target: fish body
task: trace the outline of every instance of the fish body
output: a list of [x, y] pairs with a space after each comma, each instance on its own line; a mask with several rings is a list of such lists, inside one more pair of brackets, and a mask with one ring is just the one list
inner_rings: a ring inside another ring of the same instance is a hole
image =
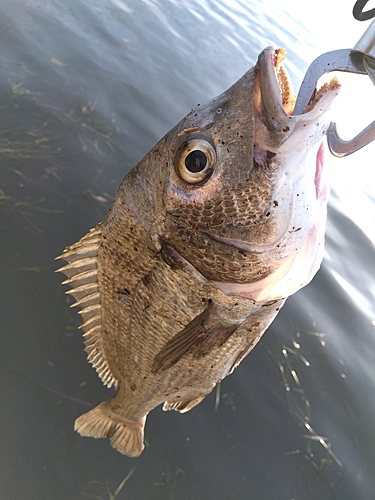
[[289, 296], [312, 280], [322, 261], [328, 188], [324, 180], [322, 140], [328, 126], [327, 113], [339, 88], [335, 80], [319, 92], [304, 114], [293, 117], [294, 97], [289, 80], [282, 64], [284, 50], [267, 48], [260, 54], [257, 64], [223, 94], [194, 109], [163, 138], [123, 180], [105, 220], [60, 256], [69, 263], [59, 270], [65, 273], [83, 319], [83, 330], [88, 357], [106, 386], [116, 386], [117, 395], [76, 419], [75, 428], [82, 436], [109, 437], [113, 447], [131, 457], [142, 453], [144, 427], [147, 413], [163, 402], [163, 410], [188, 411], [196, 405], [225, 377], [230, 374], [255, 345]]

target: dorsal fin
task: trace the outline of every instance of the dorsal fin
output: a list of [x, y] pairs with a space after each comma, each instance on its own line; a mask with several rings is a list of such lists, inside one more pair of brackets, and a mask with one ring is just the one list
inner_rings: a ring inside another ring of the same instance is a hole
[[102, 344], [101, 318], [100, 303], [100, 292], [98, 282], [98, 251], [102, 235], [101, 224], [99, 224], [76, 243], [66, 248], [62, 255], [55, 258], [58, 259], [64, 259], [69, 263], [55, 272], [62, 272], [69, 277], [63, 282], [73, 287], [65, 293], [74, 296], [77, 302], [72, 306], [77, 306], [81, 308], [80, 314], [82, 315], [84, 322], [80, 328], [84, 331], [85, 350], [88, 355], [88, 360], [92, 363], [103, 382], [107, 387], [117, 386], [117, 380], [113, 377], [104, 354]]

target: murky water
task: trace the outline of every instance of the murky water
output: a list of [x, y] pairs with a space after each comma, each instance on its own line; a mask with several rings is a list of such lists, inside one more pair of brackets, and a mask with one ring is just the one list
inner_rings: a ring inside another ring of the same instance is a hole
[[[223, 91], [252, 65], [261, 49], [271, 44], [288, 48], [288, 67], [297, 88], [309, 63], [321, 52], [353, 46], [366, 27], [351, 18], [351, 2], [317, 2], [307, 11], [303, 2], [289, 1], [202, 0], [64, 0], [0, 0], [0, 139], [1, 337], [0, 498], [6, 500], [109, 499], [125, 479], [117, 499], [272, 500], [375, 499], [375, 250], [375, 202], [374, 145], [342, 161], [327, 157], [333, 189], [329, 210], [325, 262], [312, 284], [291, 298], [261, 341], [233, 375], [223, 381], [220, 393], [210, 395], [201, 405], [185, 415], [155, 409], [149, 416], [146, 431], [147, 447], [140, 459], [129, 459], [114, 451], [107, 441], [82, 438], [72, 430], [75, 417], [110, 396], [86, 360], [76, 311], [70, 309], [53, 259], [67, 245], [76, 241], [105, 216], [115, 190], [127, 171], [193, 106]], [[336, 113], [339, 125], [351, 136], [374, 117], [372, 85], [362, 91], [357, 79]], [[352, 110], [348, 103], [355, 94], [356, 103]], [[368, 105], [357, 104], [363, 95]]]

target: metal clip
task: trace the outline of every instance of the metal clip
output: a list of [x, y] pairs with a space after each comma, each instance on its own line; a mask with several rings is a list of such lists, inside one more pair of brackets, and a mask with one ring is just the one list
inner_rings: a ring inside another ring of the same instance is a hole
[[[346, 49], [338, 50], [326, 53], [315, 59], [308, 69], [299, 91], [296, 102], [294, 113], [296, 115], [301, 114], [311, 100], [316, 90], [316, 86], [319, 79], [323, 74], [333, 71], [340, 71], [368, 75], [375, 86], [375, 19], [354, 47], [353, 49]], [[327, 140], [329, 148], [332, 154], [339, 157], [346, 156], [356, 151], [375, 139], [375, 120], [354, 138], [348, 141], [341, 139], [337, 132], [336, 123], [331, 123], [327, 133]], [[357, 1], [353, 10], [354, 14], [357, 19], [359, 14], [358, 9], [362, 10], [367, 1]], [[367, 20], [370, 16], [375, 17], [375, 9], [362, 14]]]

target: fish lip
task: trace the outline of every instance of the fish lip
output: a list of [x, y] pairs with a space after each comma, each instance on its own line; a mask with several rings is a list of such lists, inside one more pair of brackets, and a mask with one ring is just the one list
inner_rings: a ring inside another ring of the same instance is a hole
[[[285, 57], [285, 50], [272, 47], [268, 47], [258, 56], [259, 78], [259, 84], [264, 107], [266, 112], [270, 119], [271, 123], [276, 121], [281, 122], [291, 118], [291, 113], [287, 113], [286, 99], [293, 99], [294, 95], [293, 88], [289, 75], [283, 65], [282, 62]], [[289, 96], [285, 95], [289, 92]], [[292, 107], [294, 110], [294, 103]]]
[[[260, 93], [254, 104], [255, 109], [263, 118], [267, 123], [269, 129], [284, 134], [292, 133], [295, 126], [299, 121], [304, 120], [309, 121], [311, 112], [311, 120], [314, 120], [321, 115], [324, 114], [334, 100], [335, 94], [340, 86], [339, 82], [334, 78], [315, 93], [313, 98], [301, 115], [293, 115], [296, 98], [291, 80], [287, 71], [283, 64], [285, 57], [286, 49], [280, 49], [270, 46], [263, 50], [258, 58], [257, 68], [258, 82]], [[331, 97], [325, 99], [321, 109], [317, 109], [317, 103], [326, 95]]]

